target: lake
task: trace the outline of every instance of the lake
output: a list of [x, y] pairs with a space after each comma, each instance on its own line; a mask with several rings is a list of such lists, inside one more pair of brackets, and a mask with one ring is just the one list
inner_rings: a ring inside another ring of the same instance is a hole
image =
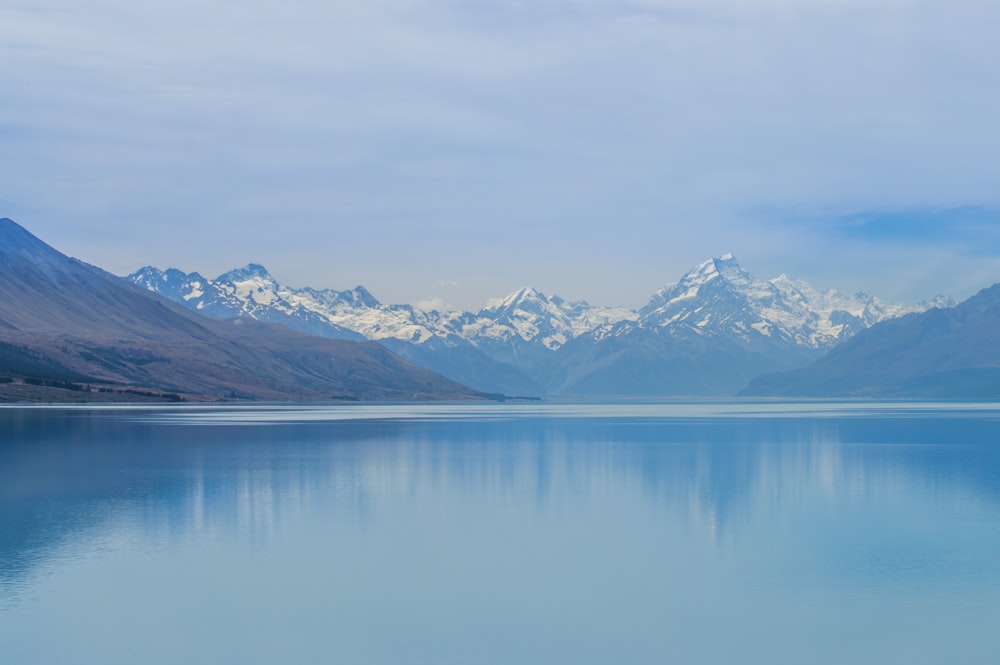
[[0, 663], [297, 663], [399, 664], [780, 663], [996, 663], [1000, 640], [1000, 405], [960, 403], [679, 401], [670, 403], [42, 408], [0, 408]]

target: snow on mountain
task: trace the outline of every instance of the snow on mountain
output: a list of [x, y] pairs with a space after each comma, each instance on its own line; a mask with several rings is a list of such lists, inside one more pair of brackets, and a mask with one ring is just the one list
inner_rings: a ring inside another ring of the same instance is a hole
[[[487, 303], [479, 312], [425, 310], [409, 305], [384, 305], [360, 285], [351, 290], [292, 288], [279, 284], [264, 267], [253, 263], [211, 279], [173, 269], [144, 268], [129, 276], [132, 281], [214, 318], [248, 317], [292, 327], [312, 334], [389, 342], [400, 352], [399, 342], [420, 347], [423, 360], [428, 352], [448, 350], [451, 358], [470, 357], [470, 347], [501, 363], [508, 363], [543, 385], [553, 365], [574, 355], [556, 353], [572, 341], [601, 344], [612, 339], [650, 341], [649, 332], [670, 339], [725, 339], [731, 344], [820, 352], [879, 321], [949, 303], [944, 300], [907, 307], [887, 304], [862, 292], [848, 297], [833, 290], [817, 291], [805, 282], [782, 276], [766, 281], [757, 281], [729, 254], [703, 262], [682, 276], [680, 280], [659, 290], [641, 310], [594, 307], [583, 301], [569, 302], [528, 287]], [[484, 363], [480, 368], [485, 375], [491, 372]]]
[[299, 305], [324, 317], [331, 323], [350, 329], [372, 340], [395, 339], [419, 344], [427, 342], [435, 336], [447, 337], [447, 333], [438, 326], [433, 316], [406, 305], [383, 305], [363, 287], [359, 286], [354, 289], [346, 291], [303, 289], [289, 293], [287, 298]]
[[196, 272], [188, 273], [172, 268], [164, 271], [148, 265], [126, 277], [138, 285], [158, 293], [207, 316], [220, 319], [247, 317], [270, 323], [276, 323], [318, 336], [340, 339], [363, 340], [365, 336], [339, 325], [300, 302], [294, 291], [280, 285], [262, 265], [250, 264], [244, 267], [227, 272], [211, 281]]
[[[887, 304], [864, 293], [845, 296], [834, 290], [819, 292], [806, 283], [783, 275], [768, 281], [757, 281], [740, 265], [732, 253], [704, 262], [685, 274], [680, 281], [662, 288], [639, 313], [638, 326], [678, 334], [695, 334], [705, 336], [725, 335], [746, 341], [757, 335], [783, 341], [799, 347], [818, 349], [828, 348], [859, 331], [884, 320], [947, 302], [942, 300], [908, 307]], [[629, 329], [599, 330], [598, 334], [625, 334]]]
[[498, 341], [540, 345], [549, 350], [557, 349], [569, 339], [589, 331], [598, 325], [636, 318], [636, 313], [625, 308], [596, 308], [582, 301], [568, 303], [558, 297], [548, 297], [532, 288], [525, 288], [489, 303], [479, 313], [427, 311], [408, 305], [384, 305], [361, 285], [346, 291], [307, 288], [295, 289], [279, 284], [262, 265], [250, 264], [210, 280], [197, 273], [186, 273], [173, 268], [163, 271], [153, 267], [145, 267], [128, 276], [131, 281], [217, 318], [243, 316], [265, 320], [275, 312], [292, 317], [319, 317], [328, 324], [352, 331], [372, 340], [394, 339], [416, 344], [454, 345], [465, 342], [478, 346], [480, 342]]
[[594, 308], [584, 301], [567, 302], [557, 296], [549, 297], [533, 288], [526, 287], [512, 293], [504, 298], [492, 300], [480, 311], [474, 321], [463, 326], [461, 330], [463, 336], [473, 340], [482, 339], [519, 340], [523, 342], [540, 344], [550, 350], [556, 350], [569, 340], [592, 330], [599, 325], [635, 318], [637, 313], [625, 308]]

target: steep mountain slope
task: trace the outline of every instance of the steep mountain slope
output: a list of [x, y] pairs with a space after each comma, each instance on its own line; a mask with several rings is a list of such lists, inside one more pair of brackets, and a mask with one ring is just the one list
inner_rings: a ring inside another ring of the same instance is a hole
[[148, 266], [127, 277], [130, 281], [182, 304], [206, 316], [218, 319], [249, 317], [260, 321], [279, 324], [308, 334], [335, 339], [366, 340], [364, 336], [329, 321], [296, 302], [292, 302], [282, 297], [281, 288], [261, 265], [250, 264], [244, 268], [231, 271], [215, 280], [208, 280], [196, 272], [187, 274], [175, 269], [163, 271]]
[[243, 268], [229, 271], [211, 281], [195, 273], [145, 267], [128, 276], [129, 280], [202, 314], [220, 319], [244, 316], [267, 322], [280, 323], [294, 329], [318, 336], [375, 340], [410, 361], [480, 390], [511, 395], [540, 396], [545, 392], [536, 382], [500, 358], [484, 353], [475, 342], [461, 333], [466, 326], [474, 326], [476, 316], [466, 313], [427, 312], [407, 305], [383, 305], [361, 285], [346, 291], [307, 288], [295, 289], [279, 284], [262, 265], [251, 264]]
[[818, 293], [806, 284], [783, 276], [766, 282], [755, 281], [730, 254], [702, 263], [684, 275], [680, 281], [659, 291], [639, 313], [637, 321], [603, 326], [566, 344], [547, 365], [548, 388], [552, 393], [647, 395], [718, 395], [735, 393], [758, 374], [803, 366], [819, 357], [827, 348], [875, 322], [901, 314], [906, 308], [886, 305], [864, 293], [847, 298], [834, 291]]
[[0, 220], [0, 378], [98, 383], [221, 397], [232, 396], [273, 399], [472, 397], [472, 390], [405, 361], [375, 344], [311, 338], [278, 326], [252, 332], [250, 327], [207, 319], [95, 267], [59, 253], [7, 218]]
[[549, 389], [554, 394], [580, 395], [663, 396], [705, 396], [734, 394], [755, 376], [778, 367], [785, 368], [801, 366], [818, 356], [818, 351], [789, 345], [757, 335], [745, 341], [725, 336], [714, 336], [628, 325], [621, 331], [596, 340], [590, 336], [575, 339], [554, 355], [547, 369], [550, 378]]
[[784, 275], [768, 281], [756, 281], [738, 263], [732, 253], [706, 262], [689, 271], [677, 284], [666, 287], [656, 294], [640, 312], [639, 323], [643, 328], [664, 328], [685, 329], [706, 336], [726, 336], [747, 341], [756, 334], [806, 348], [826, 348], [879, 321], [913, 311], [921, 311], [930, 305], [924, 304], [909, 308], [885, 304], [876, 298], [860, 293], [848, 298], [835, 291], [817, 292], [804, 282], [793, 280]]
[[[635, 318], [636, 313], [624, 308], [595, 308], [584, 302], [568, 303], [558, 297], [548, 297], [534, 289], [526, 288], [489, 303], [477, 313], [427, 311], [408, 305], [384, 305], [361, 285], [346, 291], [307, 288], [297, 289], [279, 284], [262, 265], [250, 264], [208, 280], [198, 273], [187, 273], [171, 268], [164, 271], [149, 265], [127, 276], [130, 281], [213, 318], [244, 316], [262, 320], [280, 315], [313, 320], [317, 317], [337, 330], [360, 335], [371, 340], [392, 339], [419, 344], [431, 341], [439, 345], [441, 341], [478, 343], [483, 340], [516, 340], [553, 351], [570, 339], [599, 325]], [[294, 328], [303, 324], [291, 325], [286, 318], [280, 322]]]
[[846, 297], [834, 291], [819, 292], [784, 275], [768, 281], [755, 281], [731, 254], [702, 263], [654, 295], [642, 310], [594, 307], [585, 302], [568, 302], [527, 287], [489, 303], [477, 313], [426, 311], [407, 305], [383, 305], [361, 286], [348, 291], [295, 289], [280, 285], [262, 266], [252, 264], [208, 280], [196, 273], [144, 268], [128, 278], [195, 310], [220, 318], [248, 316], [264, 321], [276, 321], [317, 335], [340, 336], [351, 333], [378, 341], [405, 358], [478, 389], [517, 395], [562, 394], [639, 395], [732, 394], [758, 374], [804, 366], [840, 341], [877, 322], [928, 307], [928, 303], [909, 308], [886, 304], [864, 293]]
[[760, 376], [742, 392], [746, 395], [791, 396], [892, 396], [993, 398], [1000, 397], [1000, 283], [982, 291], [957, 306], [946, 308], [935, 308], [878, 324], [846, 341], [810, 366], [787, 373]]
[[491, 301], [474, 316], [467, 316], [456, 329], [457, 333], [470, 341], [489, 355], [514, 365], [544, 383], [547, 377], [538, 371], [551, 354], [572, 339], [597, 327], [635, 318], [636, 314], [625, 308], [603, 308], [593, 307], [584, 301], [568, 302], [557, 296], [550, 297], [531, 287], [525, 287], [503, 298]]

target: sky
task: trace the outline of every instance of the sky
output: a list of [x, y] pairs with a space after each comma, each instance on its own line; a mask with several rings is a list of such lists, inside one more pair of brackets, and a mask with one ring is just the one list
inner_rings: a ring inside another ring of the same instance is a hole
[[573, 300], [636, 307], [702, 260], [730, 252], [758, 279], [787, 274], [822, 288], [859, 291], [906, 304], [941, 294], [961, 299], [1000, 278], [1000, 2], [960, 0], [242, 0], [6, 0], [0, 7], [0, 211], [60, 250], [121, 275], [149, 264], [215, 275], [250, 262], [261, 263], [288, 286], [347, 289], [361, 283], [385, 303], [419, 303], [470, 309], [526, 285]]

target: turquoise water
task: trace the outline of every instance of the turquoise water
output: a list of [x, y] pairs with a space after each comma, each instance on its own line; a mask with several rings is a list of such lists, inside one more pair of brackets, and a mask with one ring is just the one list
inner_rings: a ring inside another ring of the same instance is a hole
[[676, 402], [667, 404], [365, 405], [322, 407], [0, 409], [0, 663], [302, 663], [441, 664], [514, 663], [996, 663], [1000, 620], [1000, 409], [991, 404]]

